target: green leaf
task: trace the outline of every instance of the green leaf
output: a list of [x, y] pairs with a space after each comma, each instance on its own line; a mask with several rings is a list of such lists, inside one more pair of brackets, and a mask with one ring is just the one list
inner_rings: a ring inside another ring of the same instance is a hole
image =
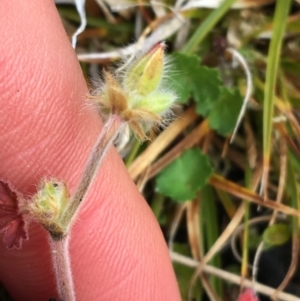
[[221, 135], [226, 136], [232, 132], [234, 128], [243, 102], [243, 98], [240, 94], [238, 90], [231, 91], [227, 88], [223, 88], [221, 92], [220, 97], [210, 112], [208, 117], [209, 121], [210, 127], [215, 130]]
[[172, 88], [179, 99], [178, 101], [182, 103], [186, 103], [189, 97], [193, 97], [196, 103], [196, 112], [204, 117], [208, 117], [211, 128], [216, 130], [221, 135], [226, 136], [233, 131], [242, 105], [243, 99], [238, 90], [231, 90], [223, 86], [217, 69], [201, 66], [199, 58], [195, 55], [188, 55], [180, 53], [177, 53], [172, 56], [172, 61], [174, 64], [174, 72], [170, 76], [170, 80], [172, 83]]
[[268, 227], [264, 232], [263, 235], [263, 241], [269, 246], [275, 246], [282, 245], [288, 241], [290, 239], [291, 235], [291, 229], [287, 224], [279, 223]]
[[195, 198], [196, 194], [206, 183], [213, 172], [213, 169], [207, 156], [202, 153], [199, 149], [196, 148], [187, 150], [178, 158], [165, 168], [156, 178], [156, 190], [178, 202], [182, 202], [193, 199]]
[[201, 115], [205, 117], [209, 114], [210, 110], [214, 107], [219, 98], [221, 92], [222, 84], [219, 74], [218, 70], [210, 68], [204, 66], [200, 66], [197, 75], [197, 81], [194, 82], [193, 90], [196, 103], [196, 112]]
[[195, 75], [197, 72], [198, 67], [200, 63], [199, 58], [195, 55], [185, 55], [180, 53], [176, 53], [172, 55], [171, 61], [173, 66], [172, 68], [174, 71], [169, 75], [170, 81], [172, 84], [172, 89], [178, 97], [178, 102], [182, 103], [186, 103], [190, 96], [191, 96], [191, 92], [193, 83], [196, 79], [195, 80]]
[[179, 99], [179, 103], [186, 103], [189, 97], [192, 96], [197, 103], [197, 112], [205, 117], [218, 99], [220, 93], [220, 89], [222, 85], [218, 70], [199, 65], [201, 60], [195, 55], [186, 55], [181, 53], [177, 53], [172, 56], [172, 61], [174, 65], [173, 69], [176, 70], [170, 76], [170, 82], [172, 82], [172, 89]]

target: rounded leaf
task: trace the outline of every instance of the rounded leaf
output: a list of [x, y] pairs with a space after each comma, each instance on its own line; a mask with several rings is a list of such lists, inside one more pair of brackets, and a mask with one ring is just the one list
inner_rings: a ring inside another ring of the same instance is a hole
[[171, 197], [174, 201], [182, 202], [193, 199], [195, 198], [196, 194], [207, 182], [213, 171], [212, 167], [207, 156], [198, 149], [196, 148], [187, 150], [178, 158], [169, 165], [157, 176], [156, 187], [157, 191], [167, 196]]

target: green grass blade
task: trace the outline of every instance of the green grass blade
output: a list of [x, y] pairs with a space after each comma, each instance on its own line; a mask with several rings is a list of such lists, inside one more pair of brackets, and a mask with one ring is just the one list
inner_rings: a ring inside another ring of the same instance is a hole
[[[300, 207], [299, 189], [298, 187], [297, 176], [298, 178], [299, 174], [296, 175], [295, 160], [293, 160], [292, 155], [293, 154], [289, 153], [289, 157], [288, 164], [287, 169], [288, 167], [287, 178], [287, 188], [291, 198], [291, 206], [299, 211]], [[298, 233], [298, 229], [300, 228], [300, 219], [296, 217], [292, 217], [293, 233]]]
[[267, 63], [266, 78], [264, 93], [263, 116], [263, 151], [264, 163], [263, 161], [264, 168], [262, 186], [262, 192], [264, 192], [264, 196], [267, 197], [266, 192], [267, 188], [269, 167], [271, 148], [272, 122], [274, 108], [276, 83], [279, 63], [281, 53], [282, 43], [284, 35], [286, 22], [290, 8], [291, 0], [278, 0], [276, 4], [275, 14], [274, 19], [274, 23], [271, 42], [269, 48]]
[[234, 3], [237, 0], [225, 0], [225, 1], [221, 3], [221, 5], [210, 14], [201, 24], [187, 43], [182, 50], [182, 52], [189, 54], [193, 53], [196, 49], [197, 47], [211, 31], [214, 27], [225, 14]]
[[[202, 232], [206, 239], [206, 245], [208, 251], [214, 244], [219, 236], [219, 225], [217, 213], [217, 204], [215, 198], [214, 192], [211, 186], [207, 185], [201, 190], [201, 214]], [[212, 286], [215, 290], [219, 296], [222, 296], [222, 283], [219, 278], [215, 277], [211, 277], [211, 282]], [[212, 260], [211, 259], [211, 264], [216, 267], [221, 268], [221, 259], [220, 254], [216, 254]]]

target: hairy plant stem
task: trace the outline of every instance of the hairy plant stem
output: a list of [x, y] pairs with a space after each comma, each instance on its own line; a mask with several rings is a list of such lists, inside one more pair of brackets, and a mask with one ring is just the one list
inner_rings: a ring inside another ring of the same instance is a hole
[[60, 240], [54, 240], [50, 235], [50, 246], [52, 255], [52, 259], [56, 277], [56, 282], [58, 294], [61, 301], [71, 301], [71, 300], [75, 301], [75, 293], [72, 274], [70, 259], [69, 252], [69, 235]]
[[60, 301], [75, 301], [75, 294], [71, 268], [69, 252], [69, 237], [70, 230], [75, 221], [80, 206], [85, 197], [88, 190], [92, 183], [106, 153], [116, 137], [124, 129], [124, 123], [120, 117], [116, 115], [111, 115], [104, 126], [92, 150], [84, 170], [78, 186], [74, 194], [71, 198], [67, 207], [61, 219], [62, 228], [65, 229], [63, 233], [52, 233], [49, 229], [50, 237], [50, 245], [52, 253], [52, 257], [56, 278], [57, 287], [60, 299]]
[[69, 230], [76, 218], [76, 214], [80, 205], [82, 202], [95, 176], [100, 165], [109, 148], [119, 133], [122, 131], [124, 124], [121, 118], [117, 115], [110, 115], [101, 132], [99, 137], [96, 142], [91, 152], [91, 154], [84, 169], [82, 177], [76, 190], [69, 203], [61, 220], [62, 224], [66, 226], [67, 232], [69, 232]]

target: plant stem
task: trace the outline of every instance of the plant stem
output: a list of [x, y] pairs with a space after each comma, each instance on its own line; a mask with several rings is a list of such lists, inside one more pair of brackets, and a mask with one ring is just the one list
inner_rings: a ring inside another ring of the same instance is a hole
[[77, 188], [61, 218], [61, 223], [63, 231], [62, 233], [52, 233], [49, 229], [50, 237], [50, 245], [52, 253], [53, 264], [55, 272], [57, 287], [60, 299], [60, 301], [75, 301], [75, 294], [72, 275], [69, 252], [69, 233], [78, 213], [80, 205], [93, 181], [100, 165], [109, 148], [118, 134], [124, 129], [124, 123], [120, 117], [116, 115], [111, 115], [104, 126], [91, 152], [91, 154], [84, 169], [82, 177]]
[[54, 240], [50, 235], [50, 244], [52, 255], [52, 259], [55, 272], [57, 288], [60, 299], [60, 301], [75, 301], [75, 293], [71, 268], [69, 252], [69, 235], [60, 240]]
[[119, 116], [115, 115], [110, 115], [99, 136], [94, 146], [83, 173], [82, 177], [76, 190], [70, 201], [70, 205], [66, 207], [65, 213], [62, 217], [61, 221], [66, 228], [68, 233], [76, 217], [76, 214], [80, 205], [93, 181], [94, 178], [101, 163], [109, 148], [118, 134], [122, 131], [124, 123]]

